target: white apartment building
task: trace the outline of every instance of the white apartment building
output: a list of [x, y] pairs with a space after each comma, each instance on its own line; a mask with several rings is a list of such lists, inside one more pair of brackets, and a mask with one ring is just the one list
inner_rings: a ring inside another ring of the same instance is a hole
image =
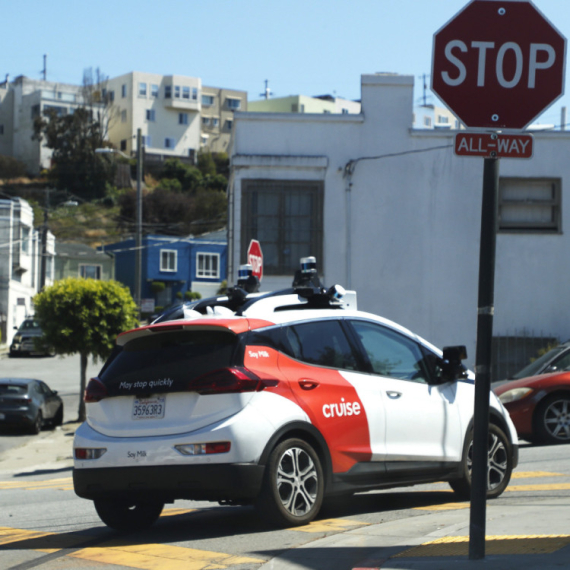
[[450, 111], [446, 108], [430, 104], [425, 104], [414, 107], [413, 120], [413, 128], [420, 129], [455, 129], [463, 128], [458, 118]]
[[[358, 292], [358, 309], [368, 310], [399, 322], [439, 346], [467, 344], [470, 365], [474, 364], [475, 354], [483, 159], [453, 155], [454, 129], [413, 129], [413, 76], [379, 74], [362, 76], [362, 114], [236, 113], [231, 156], [232, 172], [229, 199], [228, 282], [235, 282], [239, 263], [246, 263], [249, 240], [259, 239], [264, 256], [263, 292], [290, 286], [301, 255], [316, 255], [323, 282], [328, 286], [337, 283]], [[563, 196], [570, 183], [570, 131], [534, 132], [534, 156], [530, 159], [501, 159], [496, 267], [494, 336], [512, 337], [525, 330], [566, 341], [570, 336], [570, 323], [563, 307], [570, 305], [570, 290], [567, 286], [570, 268], [565, 262], [570, 248], [570, 201]]]
[[0, 154], [13, 157], [23, 162], [31, 174], [38, 174], [42, 168], [49, 168], [52, 151], [41, 142], [32, 138], [34, 131], [34, 119], [46, 111], [52, 109], [59, 115], [66, 115], [72, 113], [78, 107], [84, 104], [82, 86], [39, 80], [34, 80], [21, 75], [10, 82], [8, 77], [0, 86]]
[[[39, 289], [42, 247], [39, 232], [33, 229], [33, 210], [26, 200], [18, 198], [0, 200], [0, 329], [2, 333], [2, 343], [10, 343], [15, 333], [14, 328], [20, 325], [22, 321], [34, 312], [32, 300]], [[53, 284], [54, 268], [55, 242], [54, 235], [48, 231], [46, 245], [46, 285]]]
[[108, 138], [117, 149], [127, 154], [136, 152], [137, 129], [141, 129], [145, 151], [145, 158], [163, 160], [172, 157], [186, 158], [193, 162], [200, 147], [200, 114], [202, 106], [202, 90], [201, 79], [176, 75], [163, 75], [140, 72], [130, 72], [107, 81], [107, 95], [111, 108]]
[[359, 114], [361, 111], [361, 105], [360, 101], [354, 101], [330, 95], [324, 95], [315, 97], [311, 97], [303, 95], [291, 95], [291, 96], [272, 98], [266, 98], [256, 101], [249, 102], [248, 109], [251, 112], [274, 113], [296, 113], [319, 114]]

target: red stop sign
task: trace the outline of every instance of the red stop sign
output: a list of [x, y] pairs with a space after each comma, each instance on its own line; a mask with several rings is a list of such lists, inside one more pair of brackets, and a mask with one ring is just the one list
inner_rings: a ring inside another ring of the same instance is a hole
[[260, 244], [260, 242], [252, 239], [249, 245], [247, 252], [247, 261], [252, 267], [252, 274], [258, 278], [261, 283], [263, 275], [263, 256]]
[[522, 129], [563, 94], [566, 45], [566, 40], [530, 1], [473, 0], [434, 34], [432, 68], [432, 90], [467, 127]]

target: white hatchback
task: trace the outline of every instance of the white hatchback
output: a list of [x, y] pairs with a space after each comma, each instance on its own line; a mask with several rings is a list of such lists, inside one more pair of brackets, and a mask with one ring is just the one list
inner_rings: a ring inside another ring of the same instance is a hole
[[[194, 303], [175, 318], [124, 333], [118, 338], [116, 351], [86, 389], [87, 421], [77, 430], [74, 442], [74, 485], [77, 495], [92, 500], [104, 523], [116, 529], [145, 528], [158, 518], [165, 504], [181, 499], [218, 501], [223, 504], [255, 504], [262, 515], [277, 525], [305, 525], [316, 516], [326, 496], [446, 480], [461, 498], [470, 494], [474, 390], [473, 376], [462, 367], [463, 347], [450, 347], [442, 352], [409, 331], [378, 316], [356, 310], [353, 293], [339, 300], [342, 289], [315, 287], [314, 280], [283, 292], [251, 296], [236, 288], [227, 296]], [[518, 461], [518, 441], [512, 422], [497, 397], [490, 395], [488, 497], [496, 497], [503, 492]]]

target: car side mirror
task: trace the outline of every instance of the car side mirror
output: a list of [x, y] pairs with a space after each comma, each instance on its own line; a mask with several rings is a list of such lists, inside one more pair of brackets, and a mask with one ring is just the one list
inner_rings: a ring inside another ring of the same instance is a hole
[[442, 357], [438, 363], [438, 376], [441, 383], [451, 382], [463, 378], [467, 378], [467, 370], [461, 361], [467, 358], [467, 354], [466, 347], [462, 345], [457, 346], [452, 346], [444, 347]]

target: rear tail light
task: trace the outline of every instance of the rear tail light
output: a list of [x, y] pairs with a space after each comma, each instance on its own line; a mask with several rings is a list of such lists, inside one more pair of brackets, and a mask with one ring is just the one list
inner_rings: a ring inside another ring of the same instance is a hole
[[80, 460], [91, 460], [100, 458], [107, 450], [106, 448], [75, 448], [74, 451], [75, 459]]
[[188, 386], [188, 391], [194, 391], [202, 395], [251, 392], [262, 391], [265, 387], [277, 385], [277, 380], [263, 380], [247, 369], [243, 367], [230, 367], [216, 370], [201, 376], [191, 381]]
[[15, 403], [21, 405], [28, 405], [33, 402], [31, 398], [19, 398], [14, 400]]
[[92, 378], [89, 382], [86, 388], [84, 396], [84, 403], [93, 403], [98, 402], [105, 398], [108, 394], [106, 386], [97, 378]]
[[182, 444], [173, 446], [182, 454], [185, 455], [198, 455], [213, 454], [228, 453], [231, 448], [231, 442], [215, 442], [213, 443], [191, 444]]

